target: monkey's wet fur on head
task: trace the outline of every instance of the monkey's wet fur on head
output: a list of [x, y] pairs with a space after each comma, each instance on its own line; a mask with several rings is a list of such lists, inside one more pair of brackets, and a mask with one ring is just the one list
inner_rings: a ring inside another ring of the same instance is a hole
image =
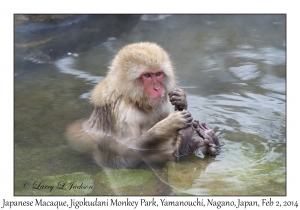
[[[70, 146], [81, 153], [85, 153], [93, 157], [97, 164], [102, 167], [117, 168], [134, 168], [146, 162], [162, 163], [173, 160], [184, 153], [190, 153], [199, 148], [203, 148], [206, 153], [214, 154], [214, 148], [209, 141], [192, 137], [194, 132], [191, 128], [193, 120], [191, 115], [187, 110], [187, 102], [185, 92], [181, 89], [175, 88], [176, 82], [174, 71], [168, 53], [161, 47], [154, 43], [142, 42], [127, 45], [120, 50], [115, 57], [112, 62], [106, 77], [99, 83], [93, 89], [90, 96], [90, 102], [94, 105], [94, 109], [89, 118], [79, 120], [68, 126], [66, 133], [66, 137]], [[202, 130], [207, 129], [202, 126]]]

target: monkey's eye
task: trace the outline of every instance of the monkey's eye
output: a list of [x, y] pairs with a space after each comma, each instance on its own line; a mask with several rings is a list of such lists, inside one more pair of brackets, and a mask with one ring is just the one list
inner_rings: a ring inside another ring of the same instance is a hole
[[162, 73], [163, 72], [159, 72], [155, 74], [157, 75], [155, 76], [160, 76]]
[[143, 75], [148, 78], [152, 76], [148, 73], [147, 73]]

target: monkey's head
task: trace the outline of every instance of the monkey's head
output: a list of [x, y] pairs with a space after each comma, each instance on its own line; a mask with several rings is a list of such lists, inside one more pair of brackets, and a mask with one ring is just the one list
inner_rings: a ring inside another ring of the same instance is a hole
[[[108, 91], [114, 94], [114, 98], [120, 96], [124, 99], [141, 107], [154, 107], [167, 99], [167, 94], [175, 87], [175, 77], [171, 61], [167, 52], [161, 47], [154, 43], [142, 42], [128, 45], [121, 49], [113, 60], [106, 78], [103, 82], [109, 84]], [[96, 87], [92, 94], [91, 98], [93, 103], [93, 95], [97, 97], [95, 93]]]

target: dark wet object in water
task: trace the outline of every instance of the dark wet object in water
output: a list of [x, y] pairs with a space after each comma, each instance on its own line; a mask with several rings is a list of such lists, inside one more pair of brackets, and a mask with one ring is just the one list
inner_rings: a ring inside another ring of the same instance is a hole
[[[195, 120], [192, 126], [179, 130], [178, 132], [181, 143], [177, 156], [178, 161], [182, 156], [185, 156], [197, 150], [201, 150], [204, 155], [208, 154], [212, 155], [216, 155], [219, 153], [220, 145], [219, 141], [215, 134], [213, 130], [208, 127], [205, 123], [201, 123], [197, 120]], [[186, 96], [185, 92], [181, 89], [176, 89], [169, 93], [170, 101], [175, 107], [175, 111], [182, 111], [187, 108], [187, 104], [182, 102], [182, 98], [186, 101]], [[199, 136], [194, 136], [194, 132], [193, 127]], [[175, 100], [180, 98], [181, 100]]]

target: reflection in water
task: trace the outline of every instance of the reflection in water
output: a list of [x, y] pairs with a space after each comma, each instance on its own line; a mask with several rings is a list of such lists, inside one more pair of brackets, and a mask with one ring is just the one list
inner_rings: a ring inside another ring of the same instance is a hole
[[[285, 15], [173, 15], [171, 16], [143, 17], [126, 32], [106, 37], [102, 43], [79, 53], [79, 57], [66, 57], [58, 59], [54, 63], [42, 64], [31, 63], [18, 58], [24, 48], [16, 47], [15, 84], [15, 181], [23, 178], [65, 174], [81, 171], [94, 175], [95, 189], [91, 194], [148, 194], [155, 195], [172, 194], [213, 195], [286, 195], [286, 144], [286, 112], [285, 108], [286, 102]], [[161, 170], [151, 165], [150, 174], [141, 171], [142, 179], [135, 185], [129, 177], [139, 177], [138, 172], [107, 172], [107, 179], [93, 162], [75, 153], [67, 146], [64, 137], [65, 126], [76, 119], [86, 117], [93, 107], [84, 99], [93, 87], [106, 73], [108, 64], [116, 51], [126, 44], [140, 41], [153, 41], [163, 46], [171, 54], [179, 80], [179, 86], [185, 89], [188, 95], [189, 109], [195, 119], [205, 122], [213, 128], [223, 145], [220, 155], [213, 157], [193, 156], [179, 162], [169, 163]], [[131, 186], [118, 184], [120, 177], [127, 177]], [[47, 57], [47, 52], [39, 48], [37, 57]], [[39, 33], [39, 40], [46, 40], [45, 34]], [[113, 183], [110, 187], [102, 180], [108, 180]], [[65, 56], [70, 51], [67, 46]], [[148, 18], [156, 21], [144, 21]], [[28, 168], [29, 163], [32, 167]]]

